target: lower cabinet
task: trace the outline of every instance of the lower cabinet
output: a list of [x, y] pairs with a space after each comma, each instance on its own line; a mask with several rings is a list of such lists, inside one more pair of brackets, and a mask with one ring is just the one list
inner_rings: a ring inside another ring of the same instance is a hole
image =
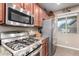
[[41, 53], [42, 56], [45, 56], [47, 54], [45, 53], [46, 51], [45, 52], [46, 47], [45, 49], [45, 44], [42, 44], [42, 48]]
[[46, 51], [45, 55], [48, 56], [48, 43], [46, 43]]
[[48, 56], [48, 39], [44, 39], [42, 42], [42, 47], [41, 52], [41, 56]]

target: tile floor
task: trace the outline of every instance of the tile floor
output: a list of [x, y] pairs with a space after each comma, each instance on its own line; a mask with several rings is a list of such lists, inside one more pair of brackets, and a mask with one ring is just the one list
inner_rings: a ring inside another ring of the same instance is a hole
[[79, 51], [77, 51], [65, 48], [59, 47], [57, 47], [56, 52], [54, 55], [55, 56], [79, 56]]

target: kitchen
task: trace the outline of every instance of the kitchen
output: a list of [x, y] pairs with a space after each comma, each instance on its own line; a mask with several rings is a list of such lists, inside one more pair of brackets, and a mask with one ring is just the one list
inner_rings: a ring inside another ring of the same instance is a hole
[[[79, 4], [77, 3], [63, 3], [59, 4], [55, 3], [0, 3], [0, 12], [1, 10], [0, 15], [0, 56], [63, 56], [64, 54], [64, 56], [68, 55], [66, 56], [75, 55], [79, 55], [79, 48], [78, 43], [79, 45], [78, 41], [79, 39], [77, 38], [78, 36], [78, 22]], [[59, 7], [60, 6], [62, 7]]]

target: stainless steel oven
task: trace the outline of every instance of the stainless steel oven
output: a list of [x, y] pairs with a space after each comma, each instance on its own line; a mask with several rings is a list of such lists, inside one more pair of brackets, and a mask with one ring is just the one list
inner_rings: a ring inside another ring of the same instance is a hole
[[[3, 50], [6, 51], [7, 54], [9, 51], [9, 55], [16, 56], [37, 56], [38, 54], [38, 52], [39, 54], [42, 47], [41, 46], [41, 40], [39, 40], [35, 38], [30, 38], [28, 37], [28, 33], [24, 31], [11, 31], [7, 32], [4, 32], [0, 33], [1, 42], [1, 46], [6, 49]], [[5, 51], [4, 54], [1, 55], [5, 55]], [[8, 52], [7, 53], [7, 51], [8, 51]]]
[[6, 18], [5, 23], [8, 25], [21, 26], [34, 26], [34, 19], [33, 15], [29, 14], [24, 10], [23, 9], [14, 7], [16, 5], [14, 5], [10, 3], [6, 4]]

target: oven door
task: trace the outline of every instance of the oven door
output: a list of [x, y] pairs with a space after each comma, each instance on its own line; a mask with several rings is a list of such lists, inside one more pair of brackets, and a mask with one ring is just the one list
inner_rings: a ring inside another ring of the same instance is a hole
[[42, 47], [40, 46], [27, 55], [25, 56], [40, 56], [41, 55], [40, 52]]
[[14, 9], [13, 10], [12, 6], [8, 6], [8, 3], [7, 5], [7, 9], [6, 13], [7, 11], [6, 15], [7, 13], [6, 18], [6, 24], [9, 25], [22, 26], [33, 25], [33, 21], [35, 20], [32, 20], [33, 18], [25, 12], [21, 12], [20, 9], [16, 9], [18, 8]]
[[39, 52], [34, 55], [35, 56], [40, 56], [40, 52]]

